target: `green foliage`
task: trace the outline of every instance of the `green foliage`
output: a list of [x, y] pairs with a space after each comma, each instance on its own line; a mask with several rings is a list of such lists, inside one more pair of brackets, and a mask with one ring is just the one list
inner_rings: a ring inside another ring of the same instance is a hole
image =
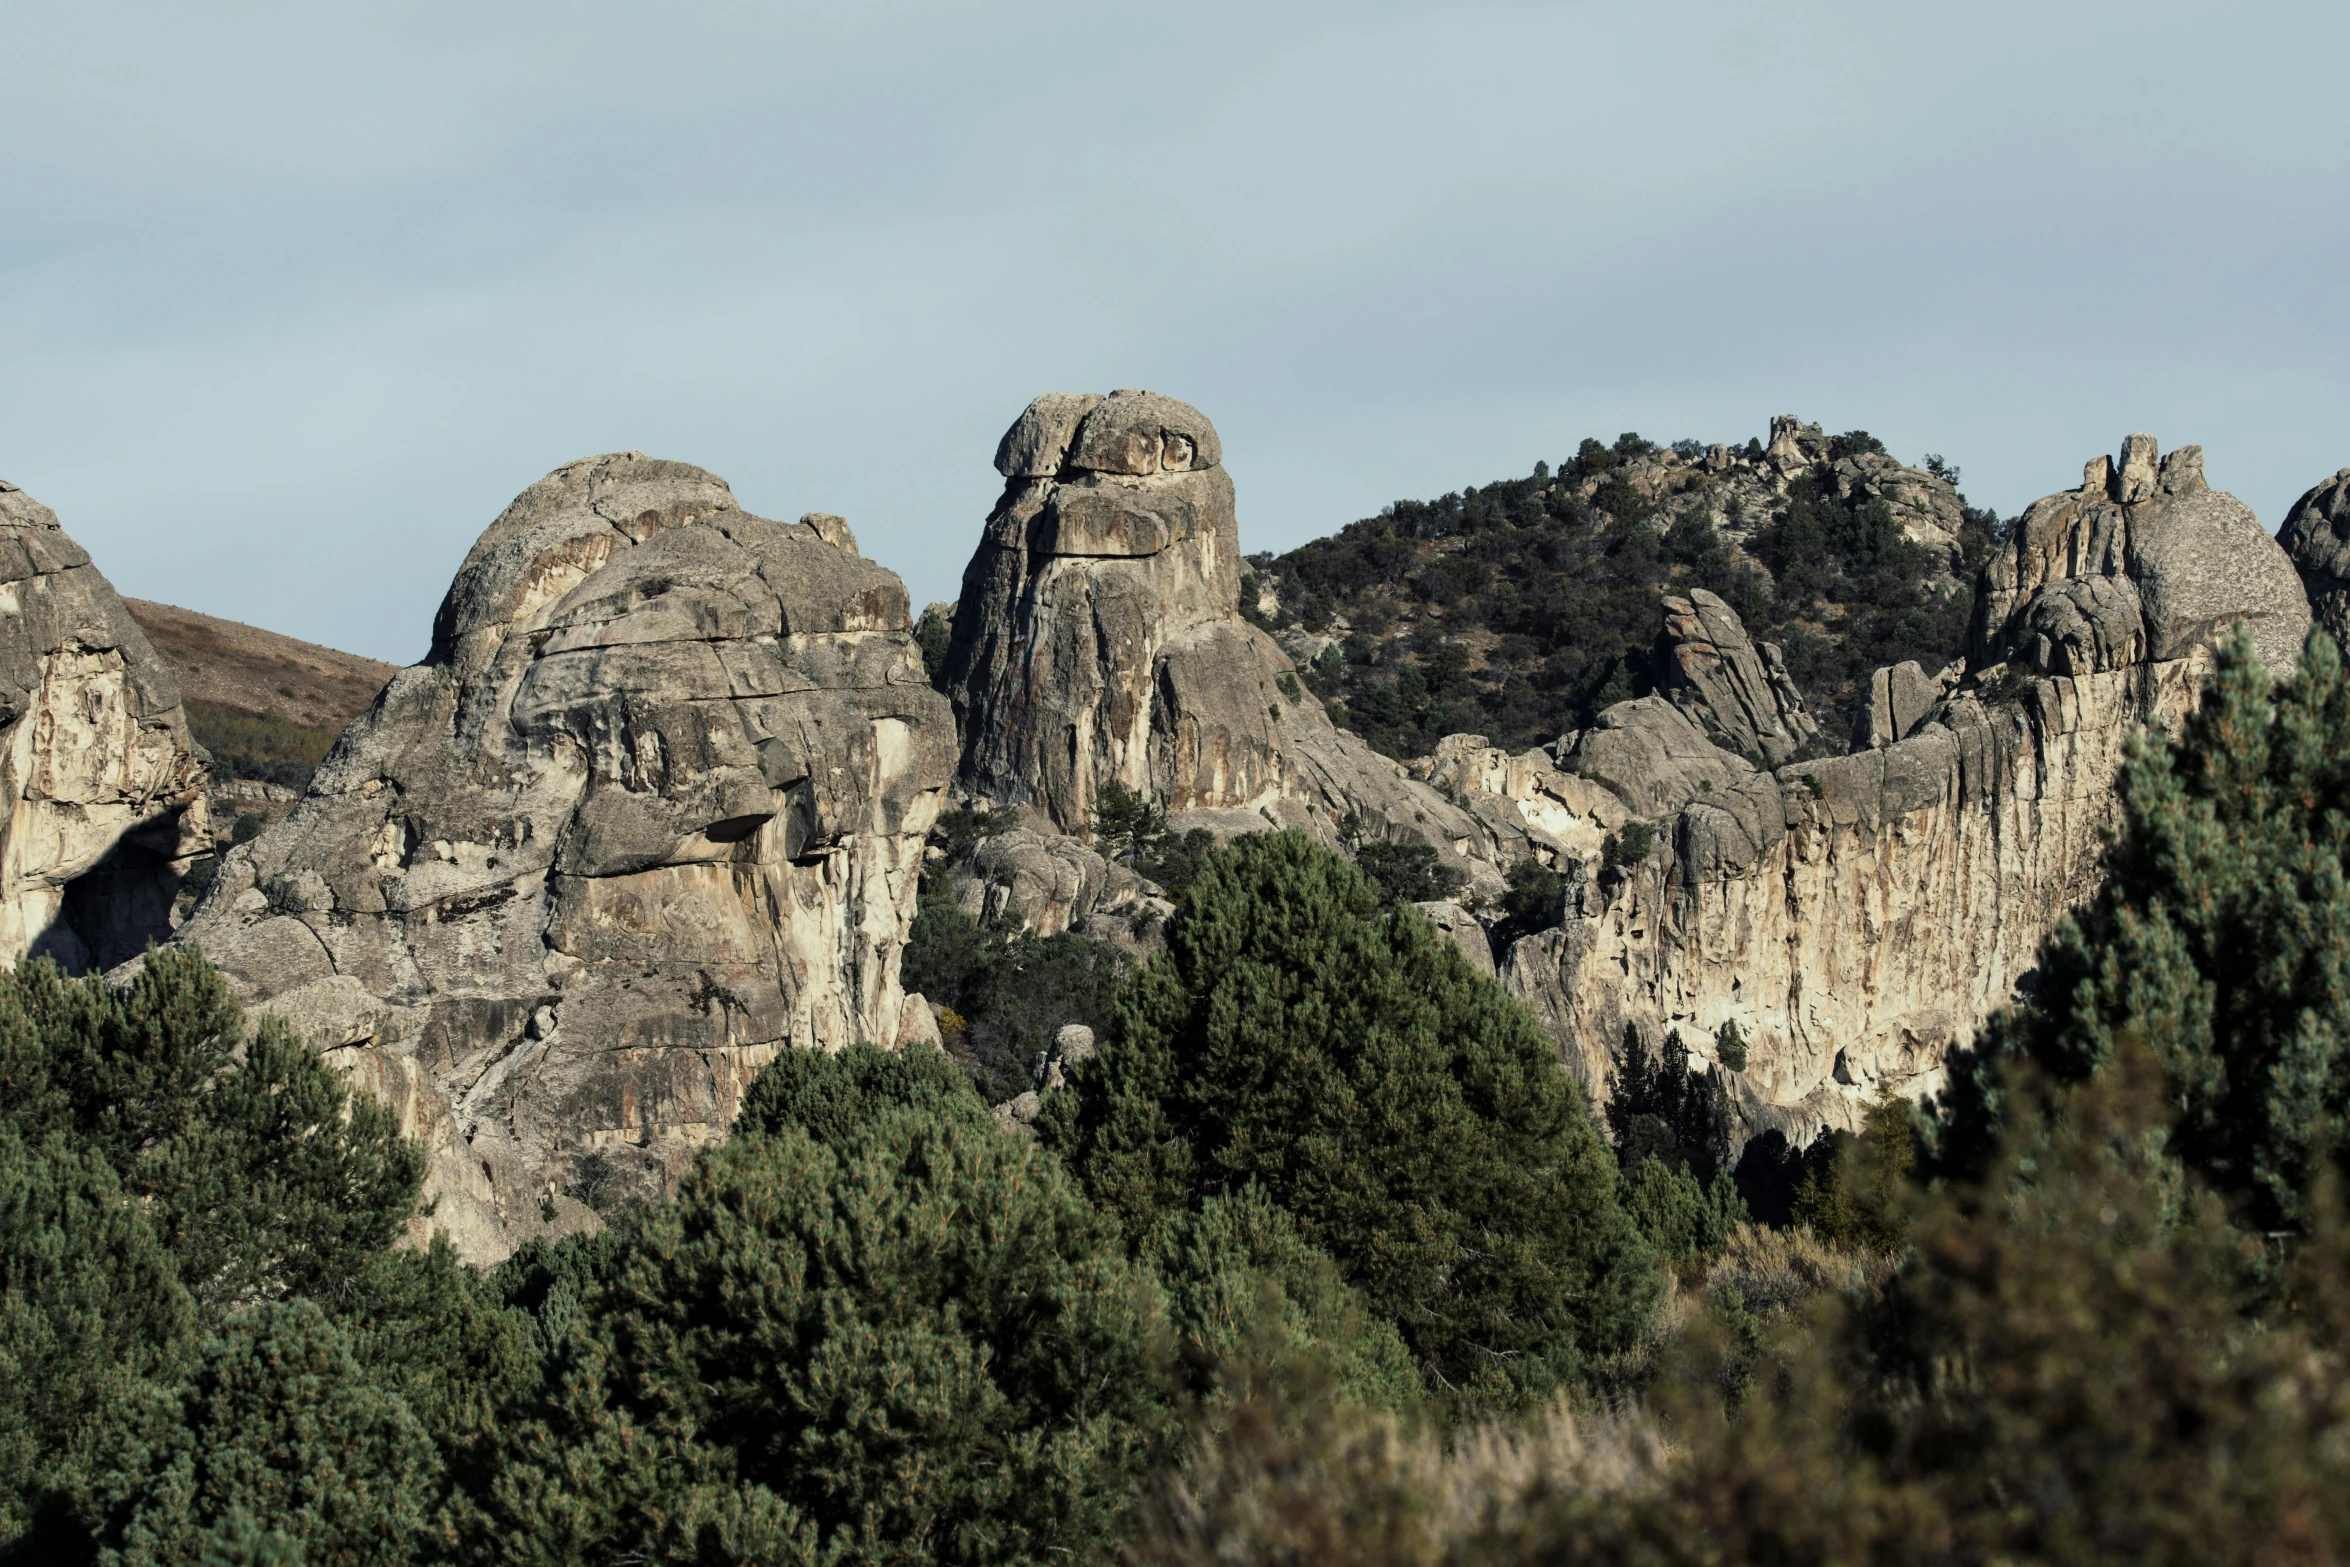
[[1530, 855], [1514, 863], [1508, 871], [1508, 890], [1502, 902], [1503, 922], [1495, 931], [1497, 948], [1502, 950], [1519, 938], [1560, 924], [1567, 878]]
[[1646, 860], [1654, 849], [1656, 828], [1648, 822], [1633, 821], [1627, 823], [1620, 833], [1608, 835], [1603, 841], [1602, 870], [1610, 869], [1622, 865], [1636, 865]]
[[1617, 1197], [1614, 1164], [1540, 1028], [1414, 911], [1398, 906], [1353, 866], [1294, 831], [1243, 838], [1218, 854], [1180, 902], [1166, 942], [1121, 996], [1110, 1040], [1065, 1093], [1050, 1097], [1040, 1126], [1098, 1200], [1137, 1233], [1253, 1181], [1296, 1218], [1307, 1240], [1328, 1253], [1375, 1311], [1393, 1321], [1437, 1385], [1499, 1397], [1549, 1386], [1636, 1333], [1655, 1303], [1656, 1274]]
[[333, 1312], [355, 1362], [382, 1388], [399, 1396], [445, 1455], [467, 1458], [494, 1432], [499, 1412], [536, 1389], [540, 1347], [533, 1341], [529, 1316], [509, 1306], [489, 1279], [457, 1258], [445, 1235], [436, 1232], [426, 1250], [387, 1249], [374, 1256]]
[[195, 1312], [172, 1260], [106, 1160], [76, 1147], [60, 1132], [30, 1146], [12, 1130], [0, 1129], [0, 1559], [63, 1558], [88, 1519], [93, 1471], [105, 1433], [120, 1427], [152, 1384], [172, 1381], [193, 1343]]
[[354, 1359], [341, 1333], [313, 1301], [260, 1306], [230, 1318], [219, 1339], [207, 1344], [191, 1378], [139, 1431], [110, 1505], [109, 1560], [128, 1567], [199, 1560], [235, 1542], [252, 1559], [288, 1559], [396, 1567], [416, 1561], [432, 1521], [442, 1468], [431, 1438], [400, 1398], [373, 1383]]
[[214, 1313], [247, 1301], [304, 1293], [332, 1296], [347, 1287], [411, 1216], [422, 1177], [422, 1152], [400, 1138], [391, 1112], [368, 1096], [349, 1094], [340, 1075], [272, 1018], [250, 1034], [224, 982], [193, 947], [153, 950], [130, 985], [112, 991], [97, 977], [69, 981], [44, 961], [0, 978], [0, 1120], [30, 1141], [56, 1134], [106, 1160], [145, 1211], [198, 1303]]
[[1624, 1199], [1626, 1208], [1657, 1255], [1672, 1261], [1693, 1260], [1714, 1253], [1747, 1217], [1745, 1206], [1726, 1169], [1702, 1184], [1688, 1166], [1649, 1153], [1628, 1175]]
[[1233, 1366], [1278, 1368], [1300, 1359], [1311, 1360], [1343, 1397], [1383, 1407], [1404, 1408], [1415, 1404], [1422, 1389], [1412, 1358], [1393, 1326], [1369, 1311], [1330, 1258], [1305, 1240], [1293, 1218], [1254, 1184], [1210, 1198], [1197, 1209], [1169, 1214], [1147, 1248], [1167, 1292], [1170, 1318], [1187, 1359], [1205, 1372], [1230, 1377]]
[[1095, 812], [1094, 844], [1107, 858], [1124, 862], [1171, 894], [1181, 892], [1214, 846], [1213, 833], [1198, 827], [1177, 835], [1167, 828], [1167, 811], [1113, 779], [1105, 784]]
[[989, 1103], [999, 1103], [1027, 1089], [1029, 1065], [1067, 1023], [1078, 1022], [1099, 1030], [1108, 1025], [1116, 992], [1128, 968], [1118, 948], [1071, 931], [1041, 938], [982, 923], [963, 912], [955, 902], [950, 876], [942, 866], [931, 866], [923, 873], [916, 917], [902, 963], [904, 988], [957, 1013], [968, 1026], [947, 1036], [947, 1049]]
[[1794, 1199], [1793, 1219], [1809, 1227], [1825, 1243], [1841, 1249], [1878, 1252], [1895, 1251], [1906, 1242], [1911, 1178], [1918, 1162], [1920, 1144], [1915, 1114], [1907, 1102], [1889, 1094], [1870, 1108], [1857, 1141], [1841, 1133], [1831, 1134], [1831, 1159], [1805, 1176]]
[[311, 775], [340, 737], [342, 728], [299, 726], [274, 713], [260, 715], [215, 703], [189, 699], [184, 705], [191, 736], [212, 755], [215, 769], [229, 777], [273, 783], [299, 791], [307, 787]]
[[2245, 640], [2224, 651], [2208, 697], [2174, 744], [2141, 738], [2119, 777], [2122, 818], [2103, 895], [2051, 939], [2037, 1008], [2000, 1021], [1973, 1062], [1957, 1062], [1936, 1130], [1943, 1167], [1978, 1168], [1997, 1138], [1999, 1058], [2024, 1055], [2064, 1082], [2095, 1073], [2125, 1038], [2143, 1039], [2161, 1062], [2182, 1113], [2172, 1153], [2248, 1208], [2256, 1229], [2300, 1229], [2321, 1148], [2350, 1153], [2344, 1118], [2350, 1099], [2350, 716], [2350, 679], [2330, 638], [2314, 636], [2297, 674], [2272, 686]]
[[914, 642], [922, 660], [926, 676], [934, 687], [940, 687], [944, 678], [952, 637], [951, 620], [938, 612], [937, 606], [926, 607], [916, 622], [913, 633]]
[[1405, 903], [1442, 901], [1457, 892], [1465, 877], [1459, 869], [1444, 862], [1435, 847], [1425, 842], [1364, 842], [1356, 851], [1356, 866], [1394, 900]]
[[232, 824], [231, 843], [239, 845], [252, 841], [259, 836], [266, 823], [258, 813], [241, 813]]
[[1716, 1032], [1716, 1059], [1725, 1070], [1736, 1073], [1742, 1073], [1747, 1069], [1748, 1059], [1745, 1040], [1735, 1020], [1726, 1020]]
[[913, 1109], [929, 1115], [992, 1125], [992, 1112], [964, 1073], [940, 1050], [915, 1047], [889, 1051], [861, 1042], [834, 1053], [816, 1049], [788, 1049], [763, 1069], [746, 1094], [734, 1127], [738, 1135], [777, 1134], [796, 1127], [820, 1144], [835, 1150], [851, 1146], [875, 1117], [894, 1110]]
[[623, 1244], [612, 1248], [558, 1343], [545, 1398], [531, 1418], [511, 1424], [482, 1539], [494, 1560], [554, 1563], [632, 1558], [652, 1561], [1005, 1562], [1102, 1554], [1125, 1498], [1168, 1434], [1165, 1394], [1153, 1364], [1164, 1330], [1156, 1293], [1054, 1162], [1026, 1142], [965, 1117], [900, 1110], [881, 1113], [834, 1149], [795, 1126], [737, 1137], [701, 1159], [674, 1202], [639, 1211]]

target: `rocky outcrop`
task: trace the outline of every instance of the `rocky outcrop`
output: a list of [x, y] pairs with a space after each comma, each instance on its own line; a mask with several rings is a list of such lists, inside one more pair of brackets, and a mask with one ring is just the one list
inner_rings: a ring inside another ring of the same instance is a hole
[[2133, 436], [2120, 462], [2092, 462], [2084, 488], [2039, 502], [1984, 573], [1969, 664], [1935, 680], [1914, 669], [1884, 672], [1884, 728], [1862, 752], [1763, 771], [1707, 741], [1679, 706], [1656, 696], [1610, 709], [1593, 729], [1562, 742], [1562, 767], [1600, 780], [1659, 829], [1654, 853], [1570, 866], [1563, 924], [1517, 942], [1504, 961], [1502, 979], [1548, 1022], [1571, 1065], [1600, 1096], [1627, 1026], [1710, 1061], [1721, 1024], [1735, 1021], [1748, 1049], [1746, 1070], [1725, 1074], [1750, 1131], [1781, 1129], [1798, 1141], [1827, 1125], [1851, 1125], [1875, 1093], [1930, 1089], [1947, 1054], [2014, 993], [2056, 920], [2093, 894], [2127, 737], [2139, 724], [2174, 725], [2198, 699], [2214, 648], [2242, 623], [2271, 667], [2287, 666], [2309, 627], [2308, 607], [2287, 558], [2240, 503], [2205, 486], [2195, 448], [2159, 463], [2151, 440]]
[[786, 524], [745, 514], [720, 478], [685, 465], [624, 452], [567, 465], [524, 492], [474, 545], [441, 607], [428, 660], [399, 673], [347, 732], [288, 819], [230, 855], [180, 939], [197, 941], [254, 1005], [283, 1016], [391, 1103], [429, 1150], [433, 1219], [470, 1259], [494, 1260], [527, 1235], [594, 1222], [572, 1192], [659, 1193], [729, 1121], [750, 1078], [780, 1050], [934, 1035], [935, 1023], [898, 982], [926, 835], [942, 804], [955, 753], [949, 712], [923, 676], [898, 578], [858, 556], [837, 518]]
[[1819, 727], [1810, 716], [1776, 646], [1753, 644], [1738, 617], [1718, 595], [1696, 588], [1685, 597], [1668, 595], [1663, 601], [1665, 626], [1659, 649], [1659, 687], [1723, 748], [1774, 766], [1786, 762], [1818, 738]]
[[43, 955], [76, 973], [117, 964], [170, 934], [172, 901], [190, 858], [208, 846], [205, 757], [190, 738], [176, 683], [115, 592], [46, 506], [0, 481], [0, 966]]
[[1473, 880], [1499, 888], [1498, 866], [1526, 849], [1523, 834], [1497, 841], [1494, 824], [1469, 813], [1333, 725], [1277, 643], [1238, 614], [1240, 549], [1233, 490], [1213, 426], [1191, 406], [1143, 391], [1098, 395], [1048, 394], [1033, 401], [1002, 439], [995, 463], [1007, 482], [963, 581], [944, 681], [961, 727], [960, 789], [971, 798], [1032, 809], [1041, 825], [1073, 838], [1089, 835], [1101, 792], [1113, 782], [1169, 810], [1175, 828], [1203, 827], [1221, 836], [1271, 826], [1300, 826], [1334, 842], [1350, 818], [1359, 834], [1427, 841], [1460, 858]]
[[1969, 662], [1973, 669], [2015, 660], [2046, 674], [2071, 674], [2170, 661], [2223, 640], [2240, 620], [2267, 668], [2283, 671], [2296, 663], [2310, 623], [2309, 604], [2290, 559], [2240, 500], [2207, 486], [2200, 447], [2186, 446], [2161, 459], [2152, 436], [2130, 435], [2118, 462], [2102, 456], [2087, 464], [2081, 489], [2047, 497], [2027, 509], [2006, 546], [1987, 564], [1970, 635]]
[[2350, 647], [2350, 467], [2303, 494], [2290, 510], [2277, 538], [2299, 573], [2316, 619], [2339, 645]]

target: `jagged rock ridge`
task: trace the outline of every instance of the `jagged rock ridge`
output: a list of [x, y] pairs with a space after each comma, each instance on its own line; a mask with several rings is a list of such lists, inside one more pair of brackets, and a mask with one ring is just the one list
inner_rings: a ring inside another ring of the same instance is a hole
[[932, 1034], [928, 1010], [902, 995], [898, 974], [926, 833], [940, 810], [954, 757], [951, 719], [914, 654], [901, 582], [856, 554], [844, 526], [778, 523], [746, 514], [714, 474], [623, 452], [569, 464], [524, 492], [478, 540], [441, 605], [427, 661], [400, 672], [344, 736], [288, 819], [226, 858], [211, 892], [182, 932], [225, 970], [248, 1000], [287, 1019], [394, 1105], [431, 1154], [432, 1221], [475, 1260], [495, 1260], [526, 1235], [594, 1222], [572, 1193], [657, 1194], [731, 1119], [744, 1086], [778, 1050]]
[[0, 965], [46, 955], [74, 973], [116, 964], [169, 934], [171, 904], [182, 872], [207, 840], [206, 763], [189, 736], [179, 691], [113, 588], [47, 508], [11, 484], [0, 484], [0, 831]]
[[2214, 648], [2240, 623], [2272, 669], [2291, 666], [2311, 621], [2288, 558], [2240, 502], [2207, 487], [2195, 447], [2160, 463], [2151, 437], [2131, 436], [2120, 462], [2091, 462], [2082, 488], [2036, 503], [1983, 573], [1971, 659], [1941, 679], [1888, 670], [1888, 727], [1866, 751], [1765, 770], [1671, 727], [1676, 711], [1656, 697], [1622, 705], [1559, 747], [1569, 770], [1589, 771], [1660, 825], [1656, 852], [1625, 866], [1573, 865], [1563, 924], [1516, 943], [1502, 976], [1552, 1027], [1571, 1066], [1600, 1094], [1626, 1027], [1676, 1039], [1702, 1067], [1724, 1022], [1738, 1024], [1750, 1064], [1732, 1081], [1751, 1128], [1780, 1127], [1800, 1139], [1824, 1125], [1850, 1125], [1876, 1092], [1929, 1089], [1946, 1055], [2013, 993], [2057, 919], [2094, 893], [2127, 735], [2140, 725], [2174, 726], [2199, 698]]

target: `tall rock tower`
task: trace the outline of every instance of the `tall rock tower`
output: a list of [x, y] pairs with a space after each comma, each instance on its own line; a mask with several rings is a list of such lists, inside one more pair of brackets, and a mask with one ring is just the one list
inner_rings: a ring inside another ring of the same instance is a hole
[[942, 804], [954, 756], [950, 713], [923, 676], [899, 579], [860, 556], [837, 517], [786, 524], [745, 514], [716, 475], [631, 451], [573, 462], [525, 491], [478, 541], [448, 591], [426, 662], [401, 672], [343, 738], [288, 819], [226, 858], [213, 890], [182, 932], [227, 972], [248, 1001], [280, 1015], [393, 1104], [428, 1149], [435, 1224], [474, 1260], [494, 1260], [549, 1223], [587, 1222], [576, 1195], [589, 1189], [658, 1195], [728, 1125], [751, 1078], [779, 1052], [935, 1031], [898, 979], [927, 833]]

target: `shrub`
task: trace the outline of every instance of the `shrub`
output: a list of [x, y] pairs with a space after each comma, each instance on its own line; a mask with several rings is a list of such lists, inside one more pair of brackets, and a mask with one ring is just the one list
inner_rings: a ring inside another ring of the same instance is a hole
[[1040, 1126], [1097, 1199], [1138, 1232], [1252, 1181], [1295, 1216], [1306, 1239], [1326, 1251], [1376, 1311], [1394, 1321], [1436, 1385], [1497, 1396], [1548, 1386], [1637, 1332], [1656, 1300], [1655, 1271], [1617, 1196], [1613, 1163], [1541, 1029], [1414, 911], [1397, 907], [1355, 867], [1294, 831], [1243, 838], [1217, 855], [1179, 904], [1166, 944], [1121, 996], [1110, 1041], [1047, 1106]]

